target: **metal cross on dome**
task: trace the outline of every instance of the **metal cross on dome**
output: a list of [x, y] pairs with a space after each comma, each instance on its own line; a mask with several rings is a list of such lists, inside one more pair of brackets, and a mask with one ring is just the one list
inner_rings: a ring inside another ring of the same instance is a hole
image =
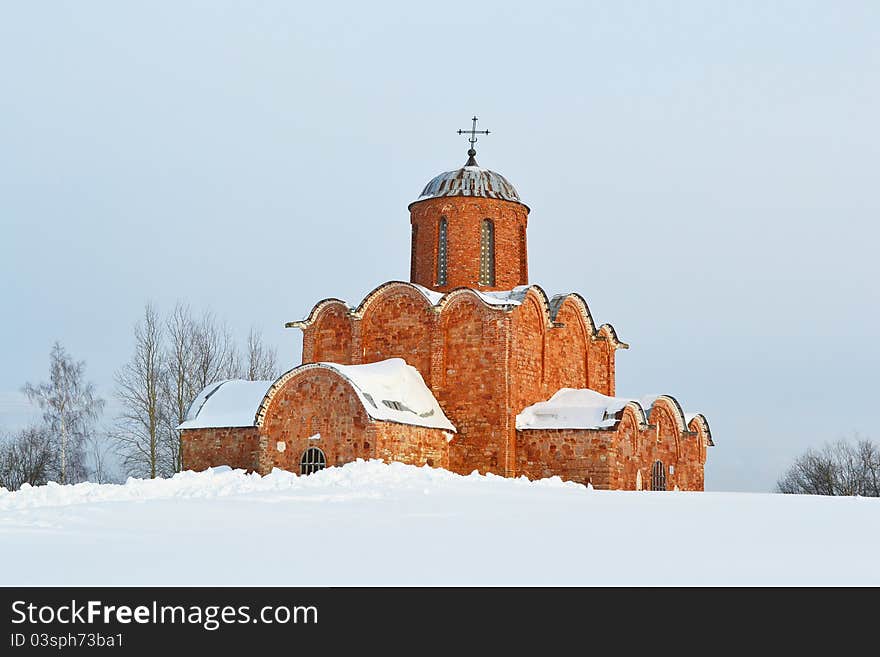
[[474, 146], [477, 141], [476, 134], [482, 134], [486, 135], [490, 134], [490, 130], [477, 130], [476, 126], [478, 119], [475, 115], [472, 118], [472, 128], [469, 130], [462, 130], [460, 129], [456, 132], [460, 135], [466, 134], [470, 135], [468, 140], [470, 144], [470, 147], [468, 153], [469, 158], [465, 166], [477, 166], [475, 158], [476, 152]]

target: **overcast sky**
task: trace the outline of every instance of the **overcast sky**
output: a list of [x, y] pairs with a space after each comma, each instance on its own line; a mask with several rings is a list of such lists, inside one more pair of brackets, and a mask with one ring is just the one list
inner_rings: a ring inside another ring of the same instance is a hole
[[409, 277], [408, 205], [435, 174], [463, 165], [467, 143], [455, 133], [475, 112], [491, 134], [478, 142], [478, 162], [507, 176], [531, 209], [529, 231], [530, 279], [552, 293], [575, 290], [584, 294], [598, 323], [610, 322], [632, 349], [618, 353], [618, 394], [668, 393], [708, 417], [717, 446], [709, 454], [706, 483], [711, 490], [769, 490], [790, 461], [804, 449], [857, 432], [880, 441], [875, 425], [878, 390], [878, 277], [880, 121], [880, 4], [873, 2], [478, 2], [411, 3], [175, 2], [11, 2], [0, 5], [0, 345], [0, 427], [19, 428], [30, 415], [18, 392], [23, 382], [47, 379], [50, 343], [60, 339], [108, 398], [114, 371], [131, 355], [133, 326], [148, 299], [167, 309], [179, 298], [227, 319], [242, 339], [253, 324], [278, 348], [285, 368], [300, 363], [301, 334], [282, 325], [305, 316], [316, 301], [332, 295], [356, 302], [380, 282]]

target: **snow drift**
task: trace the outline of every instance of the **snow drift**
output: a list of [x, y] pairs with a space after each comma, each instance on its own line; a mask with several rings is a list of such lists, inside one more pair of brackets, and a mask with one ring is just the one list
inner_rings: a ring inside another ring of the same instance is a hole
[[168, 480], [129, 480], [125, 485], [46, 485], [11, 493], [0, 489], [0, 583], [7, 585], [75, 584], [84, 585], [360, 585], [424, 585], [511, 584], [540, 585], [880, 584], [880, 561], [875, 557], [880, 538], [880, 499], [789, 496], [766, 494], [597, 491], [556, 478], [534, 482], [488, 475], [462, 476], [438, 469], [360, 461], [304, 477], [277, 470], [264, 477], [227, 468], [181, 473]]

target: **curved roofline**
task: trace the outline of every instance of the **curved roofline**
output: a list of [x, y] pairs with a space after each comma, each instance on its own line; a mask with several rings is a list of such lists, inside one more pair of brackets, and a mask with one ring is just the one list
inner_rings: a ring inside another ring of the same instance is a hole
[[592, 316], [588, 305], [583, 296], [575, 292], [555, 294], [550, 300], [551, 316], [553, 322], [557, 322], [557, 317], [563, 306], [570, 300], [577, 306], [580, 313], [587, 325], [591, 334], [595, 334], [598, 328]]
[[390, 288], [398, 286], [407, 287], [418, 293], [426, 302], [426, 307], [441, 313], [453, 300], [465, 294], [469, 294], [487, 308], [511, 312], [522, 304], [532, 291], [536, 297], [548, 328], [555, 326], [557, 313], [565, 303], [570, 300], [577, 305], [586, 323], [590, 340], [607, 339], [615, 349], [628, 349], [629, 345], [619, 340], [616, 331], [612, 325], [607, 323], [597, 326], [585, 300], [579, 293], [565, 293], [549, 298], [545, 290], [538, 284], [518, 286], [513, 290], [521, 289], [522, 298], [506, 303], [503, 297], [497, 297], [497, 302], [493, 303], [491, 299], [491, 291], [487, 293], [474, 288], [463, 286], [457, 287], [447, 292], [434, 292], [420, 285], [405, 281], [393, 280], [381, 284], [370, 291], [356, 307], [336, 298], [327, 298], [317, 303], [306, 319], [284, 323], [285, 327], [305, 329], [312, 325], [323, 310], [333, 305], [338, 304], [345, 308], [349, 316], [358, 319], [362, 319], [368, 308], [380, 295]]
[[410, 282], [393, 280], [379, 285], [371, 291], [365, 296], [357, 307], [352, 309], [350, 313], [353, 317], [361, 319], [370, 305], [390, 287], [395, 286], [402, 286], [411, 289], [424, 299], [428, 307], [434, 307], [432, 300], [427, 296], [422, 287]]
[[541, 312], [545, 321], [545, 328], [549, 328], [553, 327], [552, 311], [550, 298], [542, 287], [537, 284], [530, 284], [524, 296], [523, 303], [528, 298], [530, 293], [534, 293]]
[[[609, 397], [589, 388], [591, 392], [611, 399], [626, 402], [609, 419], [614, 419], [613, 424], [607, 427], [567, 427], [565, 428], [587, 431], [616, 431], [623, 419], [628, 408], [632, 412], [640, 430], [644, 430], [651, 426], [650, 415], [656, 409], [661, 413], [664, 408], [671, 416], [676, 429], [676, 441], [693, 431], [690, 427], [691, 423], [700, 423], [703, 428], [708, 439], [708, 445], [714, 446], [709, 429], [708, 421], [702, 413], [693, 414], [685, 414], [678, 400], [670, 395], [651, 396], [642, 398], [646, 403], [649, 398], [651, 403], [646, 407], [639, 399], [630, 399], [614, 397]], [[534, 426], [517, 427], [517, 431], [546, 430], [548, 427]], [[686, 421], [689, 415], [691, 416], [690, 422]], [[533, 404], [525, 408], [530, 408]]]
[[597, 337], [598, 336], [604, 333], [607, 338], [611, 341], [612, 345], [615, 349], [629, 349], [629, 344], [624, 342], [620, 341], [614, 328], [610, 323], [605, 323], [600, 326], [596, 332]]
[[434, 306], [440, 312], [459, 297], [468, 295], [480, 302], [484, 307], [494, 310], [499, 310], [507, 312], [519, 306], [519, 303], [504, 303], [499, 299], [499, 303], [490, 303], [480, 291], [466, 286], [459, 286], [445, 293], [438, 303]]
[[[190, 402], [184, 415], [184, 421], [197, 418], [208, 399], [219, 390], [219, 388], [231, 380], [226, 379], [209, 384], [199, 392], [195, 398]], [[197, 403], [198, 407], [193, 414], [192, 412]]]
[[707, 439], [707, 446], [715, 446], [714, 442], [712, 438], [711, 431], [707, 418], [701, 413], [698, 413], [693, 416], [688, 424], [688, 428], [690, 429], [691, 424], [695, 423], [701, 424]]
[[[427, 426], [401, 422], [391, 419], [373, 417], [363, 401], [363, 396], [370, 395], [334, 364], [320, 362], [302, 364], [289, 370], [277, 378], [268, 389], [256, 411], [254, 419], [254, 427], [262, 428], [268, 410], [278, 391], [282, 389], [290, 380], [307, 371], [314, 369], [324, 369], [334, 373], [346, 382], [357, 396], [368, 419], [375, 422], [387, 422], [409, 426]], [[457, 433], [457, 428], [446, 418], [452, 428], [426, 427]]]
[[312, 309], [307, 317], [303, 320], [293, 321], [285, 323], [285, 328], [305, 328], [309, 326], [313, 323], [320, 312], [331, 305], [337, 304], [342, 306], [348, 312], [352, 311], [348, 303], [340, 299], [332, 298], [326, 298], [318, 302]]
[[[277, 378], [268, 389], [255, 414], [254, 426], [262, 428], [268, 408], [278, 391], [290, 380], [296, 376], [306, 371], [313, 369], [324, 369], [332, 371], [343, 379], [357, 392], [358, 389], [350, 379], [337, 369], [323, 363], [306, 363], [295, 367], [289, 370]], [[370, 417], [365, 407], [364, 412]]]
[[651, 406], [651, 410], [657, 407], [658, 402], [665, 401], [672, 410], [671, 414], [678, 430], [679, 434], [686, 432], [688, 429], [684, 412], [679, 402], [673, 397], [669, 395], [660, 395], [655, 398]]
[[478, 165], [471, 158], [464, 166], [437, 174], [428, 181], [418, 198], [408, 205], [408, 211], [417, 203], [427, 200], [456, 197], [491, 199], [516, 203], [525, 207], [529, 211], [528, 206], [524, 204], [516, 188], [504, 175], [490, 169]]
[[637, 400], [630, 400], [623, 407], [621, 415], [621, 421], [623, 413], [628, 408], [635, 414], [639, 430], [644, 430], [649, 425], [648, 414], [643, 407]]
[[428, 197], [422, 199], [418, 199], [408, 204], [407, 209], [409, 212], [416, 204], [453, 198], [457, 198], [478, 199], [505, 202], [520, 205], [526, 208], [528, 214], [531, 212], [530, 206], [521, 201], [515, 201], [507, 199], [480, 196], [457, 194], [456, 194], [442, 196]]

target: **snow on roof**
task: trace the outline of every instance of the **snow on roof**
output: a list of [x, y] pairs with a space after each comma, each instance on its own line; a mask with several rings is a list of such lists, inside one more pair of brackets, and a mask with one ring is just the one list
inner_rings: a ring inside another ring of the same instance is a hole
[[[456, 433], [456, 428], [445, 415], [417, 370], [399, 357], [375, 363], [360, 365], [342, 365], [328, 362], [313, 364], [335, 370], [351, 383], [367, 413], [373, 419], [446, 430]], [[189, 429], [255, 426], [256, 415], [274, 381], [255, 381], [227, 380], [207, 386], [191, 404], [185, 420], [177, 429]]]
[[359, 365], [343, 365], [327, 362], [319, 364], [334, 369], [352, 384], [369, 416], [374, 419], [425, 427], [442, 429], [455, 432], [456, 428], [445, 415], [431, 392], [425, 384], [418, 370], [408, 364], [401, 358], [392, 358], [383, 361]]
[[416, 283], [408, 283], [415, 288], [434, 306], [438, 305], [445, 295], [443, 292], [437, 292]]
[[520, 285], [510, 290], [482, 292], [477, 290], [473, 290], [484, 302], [490, 305], [496, 305], [500, 306], [509, 305], [520, 305], [525, 297], [530, 285]]
[[631, 399], [606, 396], [589, 389], [579, 389], [563, 388], [556, 392], [549, 400], [537, 403], [527, 407], [516, 417], [516, 429], [606, 429], [613, 428], [617, 422], [616, 414], [622, 410], [628, 402], [638, 402], [647, 412], [659, 396], [651, 395], [635, 399]]
[[513, 185], [501, 174], [479, 166], [465, 166], [458, 169], [441, 173], [428, 182], [419, 196], [417, 201], [433, 198], [455, 196], [469, 196], [501, 199], [521, 203], [519, 195]]
[[200, 392], [190, 406], [184, 422], [177, 429], [213, 428], [220, 427], [243, 427], [254, 426], [256, 413], [273, 381], [263, 380], [258, 381], [226, 380], [208, 386]]
[[[529, 285], [520, 285], [510, 290], [485, 292], [474, 289], [470, 289], [487, 304], [493, 306], [499, 306], [520, 305], [530, 287]], [[438, 306], [447, 293], [435, 291], [415, 283], [407, 283], [418, 290], [433, 306]]]

